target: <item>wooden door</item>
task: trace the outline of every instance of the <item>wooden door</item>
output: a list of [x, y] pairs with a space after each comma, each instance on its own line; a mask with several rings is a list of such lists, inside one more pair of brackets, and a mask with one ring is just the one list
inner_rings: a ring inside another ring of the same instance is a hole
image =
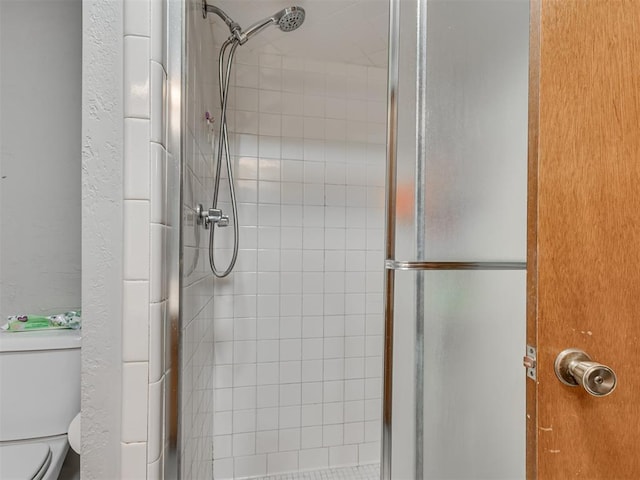
[[[527, 379], [528, 460], [527, 471], [528, 479], [640, 479], [640, 244], [640, 0], [539, 0], [532, 2], [531, 33], [529, 232], [528, 271], [528, 343], [537, 347], [537, 382]], [[611, 395], [599, 398], [588, 395], [581, 387], [567, 387], [557, 380], [553, 366], [557, 353], [572, 346], [587, 351], [595, 360], [611, 367], [617, 374], [618, 386]]]

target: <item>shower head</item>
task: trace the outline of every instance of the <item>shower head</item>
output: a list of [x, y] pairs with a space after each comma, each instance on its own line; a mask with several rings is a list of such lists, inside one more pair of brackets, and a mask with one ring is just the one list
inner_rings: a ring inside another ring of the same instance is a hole
[[304, 22], [305, 16], [305, 11], [302, 7], [292, 6], [293, 7], [288, 7], [248, 27], [246, 31], [240, 33], [239, 39], [240, 44], [244, 44], [250, 38], [260, 32], [267, 27], [271, 25], [277, 25], [283, 32], [289, 32], [298, 28]]
[[203, 18], [206, 18], [208, 13], [214, 13], [220, 17], [229, 28], [232, 35], [241, 45], [270, 25], [277, 25], [283, 32], [289, 32], [298, 28], [304, 22], [305, 16], [305, 10], [301, 7], [295, 6], [287, 7], [271, 16], [253, 24], [244, 31], [240, 28], [239, 24], [232, 19], [221, 9], [213, 5], [207, 4], [206, 0], [203, 0], [202, 7]]
[[287, 32], [293, 31], [301, 26], [305, 19], [305, 10], [300, 7], [293, 6], [284, 9], [275, 15], [279, 15], [278, 24], [279, 27], [282, 31]]

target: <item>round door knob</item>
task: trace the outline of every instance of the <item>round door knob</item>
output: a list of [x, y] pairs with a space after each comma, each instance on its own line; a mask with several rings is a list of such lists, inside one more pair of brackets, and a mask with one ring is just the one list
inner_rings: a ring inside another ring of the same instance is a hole
[[599, 397], [608, 395], [612, 393], [616, 387], [617, 383], [617, 378], [614, 371], [607, 366], [592, 361], [588, 354], [581, 350], [572, 348], [562, 351], [556, 358], [554, 367], [556, 375], [561, 382], [569, 386], [581, 386], [591, 395]]

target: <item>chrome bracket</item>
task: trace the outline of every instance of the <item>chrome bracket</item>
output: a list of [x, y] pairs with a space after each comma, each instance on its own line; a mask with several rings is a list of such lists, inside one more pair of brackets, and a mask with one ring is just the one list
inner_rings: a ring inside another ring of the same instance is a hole
[[526, 354], [523, 358], [523, 365], [526, 369], [526, 373], [527, 377], [533, 380], [537, 380], [537, 361], [536, 348], [530, 345], [527, 345], [526, 350]]
[[225, 227], [229, 225], [229, 217], [223, 214], [222, 210], [213, 208], [205, 210], [202, 204], [198, 204], [195, 209], [196, 217], [198, 225], [203, 225], [205, 229], [208, 229], [210, 224], [216, 224], [220, 227]]

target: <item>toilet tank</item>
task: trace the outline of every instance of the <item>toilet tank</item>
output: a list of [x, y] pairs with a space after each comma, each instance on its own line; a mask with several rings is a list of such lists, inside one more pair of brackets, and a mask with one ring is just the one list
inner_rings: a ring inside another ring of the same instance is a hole
[[11, 441], [58, 435], [66, 433], [70, 422], [80, 410], [80, 357], [81, 335], [79, 330], [47, 330], [27, 332], [0, 332], [0, 441]]

